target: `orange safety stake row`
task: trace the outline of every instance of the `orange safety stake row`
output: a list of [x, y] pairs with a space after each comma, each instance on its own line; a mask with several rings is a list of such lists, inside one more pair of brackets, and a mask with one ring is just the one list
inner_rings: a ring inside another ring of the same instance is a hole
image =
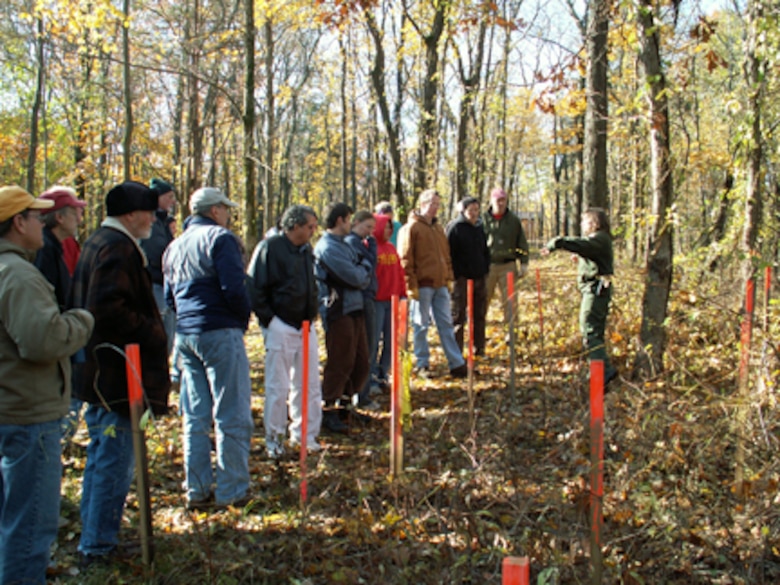
[[604, 469], [603, 462], [604, 440], [604, 405], [603, 401], [604, 381], [604, 362], [600, 360], [591, 360], [590, 365], [590, 446], [591, 468], [590, 503], [591, 519], [591, 555], [592, 583], [599, 585], [602, 581], [603, 568], [602, 543], [603, 516], [602, 511], [604, 487], [603, 482]]

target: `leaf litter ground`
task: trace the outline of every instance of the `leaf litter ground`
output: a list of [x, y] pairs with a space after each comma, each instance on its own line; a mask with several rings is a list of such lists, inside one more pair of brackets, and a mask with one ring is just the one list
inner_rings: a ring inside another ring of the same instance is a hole
[[[544, 322], [540, 323], [536, 288], [532, 276], [519, 283], [515, 389], [511, 388], [507, 334], [497, 300], [489, 313], [487, 355], [476, 362], [474, 416], [469, 415], [468, 383], [445, 376], [446, 362], [433, 335], [433, 361], [441, 376], [413, 381], [413, 424], [405, 436], [405, 474], [392, 482], [389, 477], [389, 396], [378, 397], [384, 411], [369, 414], [370, 422], [352, 425], [350, 436], [322, 435], [322, 450], [308, 458], [308, 504], [302, 507], [299, 496], [300, 472], [296, 457], [276, 463], [265, 456], [262, 423], [263, 351], [261, 333], [253, 327], [246, 337], [253, 375], [255, 431], [249, 460], [256, 500], [245, 508], [210, 512], [187, 512], [183, 500], [180, 420], [174, 415], [157, 421], [147, 433], [156, 555], [153, 568], [144, 567], [139, 556], [84, 572], [78, 570], [79, 503], [86, 434], [81, 428], [77, 445], [66, 452], [62, 520], [52, 570], [52, 583], [271, 584], [384, 583], [388, 584], [501, 583], [501, 560], [509, 555], [530, 557], [532, 583], [590, 583], [589, 534], [589, 441], [586, 373], [577, 326], [578, 297], [571, 265], [548, 260], [541, 271]], [[727, 294], [676, 290], [670, 305], [668, 371], [650, 380], [630, 381], [630, 368], [635, 356], [643, 283], [639, 274], [621, 274], [608, 327], [610, 352], [622, 375], [605, 398], [604, 583], [757, 584], [780, 582], [778, 431], [774, 387], [777, 373], [756, 355], [752, 362], [769, 383], [757, 384], [748, 419], [747, 491], [738, 498], [733, 489], [734, 464], [738, 314], [725, 311]], [[137, 541], [138, 508], [132, 492], [121, 534], [125, 541]]]

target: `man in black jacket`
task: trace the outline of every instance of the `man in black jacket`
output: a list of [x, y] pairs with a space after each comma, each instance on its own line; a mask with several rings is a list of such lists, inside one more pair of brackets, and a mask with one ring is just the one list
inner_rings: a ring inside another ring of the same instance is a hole
[[447, 234], [455, 280], [452, 296], [452, 319], [455, 330], [456, 339], [462, 352], [464, 341], [464, 325], [467, 319], [467, 283], [470, 279], [474, 281], [473, 301], [474, 305], [474, 346], [476, 355], [483, 355], [485, 348], [485, 322], [487, 293], [486, 278], [490, 268], [490, 253], [480, 217], [480, 202], [472, 197], [466, 197], [459, 203], [460, 215], [447, 226]]
[[282, 234], [274, 235], [261, 241], [254, 250], [248, 269], [247, 287], [252, 307], [257, 316], [263, 332], [266, 352], [265, 365], [265, 396], [264, 419], [266, 447], [269, 457], [277, 459], [283, 455], [288, 415], [288, 394], [293, 390], [289, 400], [290, 420], [290, 443], [294, 446], [301, 444], [302, 414], [302, 362], [303, 352], [302, 325], [305, 320], [311, 323], [308, 340], [309, 354], [309, 382], [307, 432], [307, 446], [309, 451], [319, 450], [318, 439], [322, 417], [317, 334], [313, 323], [318, 313], [317, 290], [314, 274], [312, 249], [309, 243], [317, 227], [317, 217], [311, 206], [293, 205], [285, 211], [281, 219]]

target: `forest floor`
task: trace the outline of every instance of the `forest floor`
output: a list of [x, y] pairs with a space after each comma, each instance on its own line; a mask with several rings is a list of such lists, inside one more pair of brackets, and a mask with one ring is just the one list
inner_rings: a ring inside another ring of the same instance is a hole
[[[533, 584], [591, 583], [589, 508], [589, 418], [587, 374], [577, 327], [579, 295], [574, 285], [574, 266], [561, 256], [539, 262], [543, 323], [534, 271], [520, 283], [515, 382], [512, 390], [506, 334], [497, 300], [489, 313], [487, 355], [476, 363], [474, 414], [469, 414], [468, 383], [450, 378], [435, 334], [433, 363], [442, 376], [412, 382], [412, 426], [405, 435], [404, 473], [394, 480], [389, 475], [389, 396], [379, 397], [385, 413], [370, 413], [371, 422], [352, 428], [350, 436], [322, 434], [322, 450], [308, 457], [308, 502], [300, 505], [300, 466], [295, 458], [276, 463], [265, 456], [262, 419], [263, 355], [261, 334], [254, 325], [245, 338], [252, 365], [254, 433], [250, 461], [255, 499], [248, 507], [204, 513], [184, 509], [180, 422], [176, 416], [156, 420], [147, 433], [156, 556], [152, 568], [144, 567], [141, 558], [79, 572], [76, 548], [80, 530], [78, 509], [84, 449], [72, 449], [66, 458], [61, 525], [52, 571], [52, 583], [257, 584], [500, 584], [502, 561], [506, 556], [528, 556]], [[644, 283], [639, 273], [618, 273], [609, 326], [609, 352], [621, 375], [605, 398], [605, 466], [603, 544], [604, 584], [780, 584], [780, 467], [777, 456], [780, 421], [776, 407], [777, 335], [754, 334], [752, 366], [754, 385], [744, 425], [746, 490], [739, 495], [734, 488], [737, 411], [742, 403], [736, 397], [740, 316], [735, 291], [676, 285], [670, 304], [665, 372], [649, 380], [631, 381]], [[123, 539], [138, 541], [138, 504], [132, 492], [121, 531]], [[81, 428], [76, 440], [84, 446], [88, 439]]]

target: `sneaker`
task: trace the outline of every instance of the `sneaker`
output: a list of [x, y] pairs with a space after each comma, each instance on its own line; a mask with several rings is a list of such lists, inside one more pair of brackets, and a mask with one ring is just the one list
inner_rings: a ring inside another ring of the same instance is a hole
[[435, 378], [435, 373], [432, 367], [428, 365], [429, 366], [420, 366], [413, 368], [412, 372], [419, 377], [425, 379]]
[[455, 378], [466, 378], [468, 375], [468, 368], [466, 364], [461, 364], [463, 365], [450, 369], [450, 375]]
[[214, 497], [213, 492], [206, 497], [201, 499], [188, 499], [186, 505], [186, 509], [189, 511], [201, 511], [206, 510], [214, 506]]
[[323, 411], [322, 427], [327, 430], [334, 433], [340, 433], [344, 434], [348, 433], [348, 426], [342, 421], [338, 410], [332, 409]]
[[247, 492], [244, 495], [225, 503], [218, 503], [214, 506], [219, 509], [227, 509], [228, 507], [239, 508], [245, 508], [257, 500], [251, 493]]

